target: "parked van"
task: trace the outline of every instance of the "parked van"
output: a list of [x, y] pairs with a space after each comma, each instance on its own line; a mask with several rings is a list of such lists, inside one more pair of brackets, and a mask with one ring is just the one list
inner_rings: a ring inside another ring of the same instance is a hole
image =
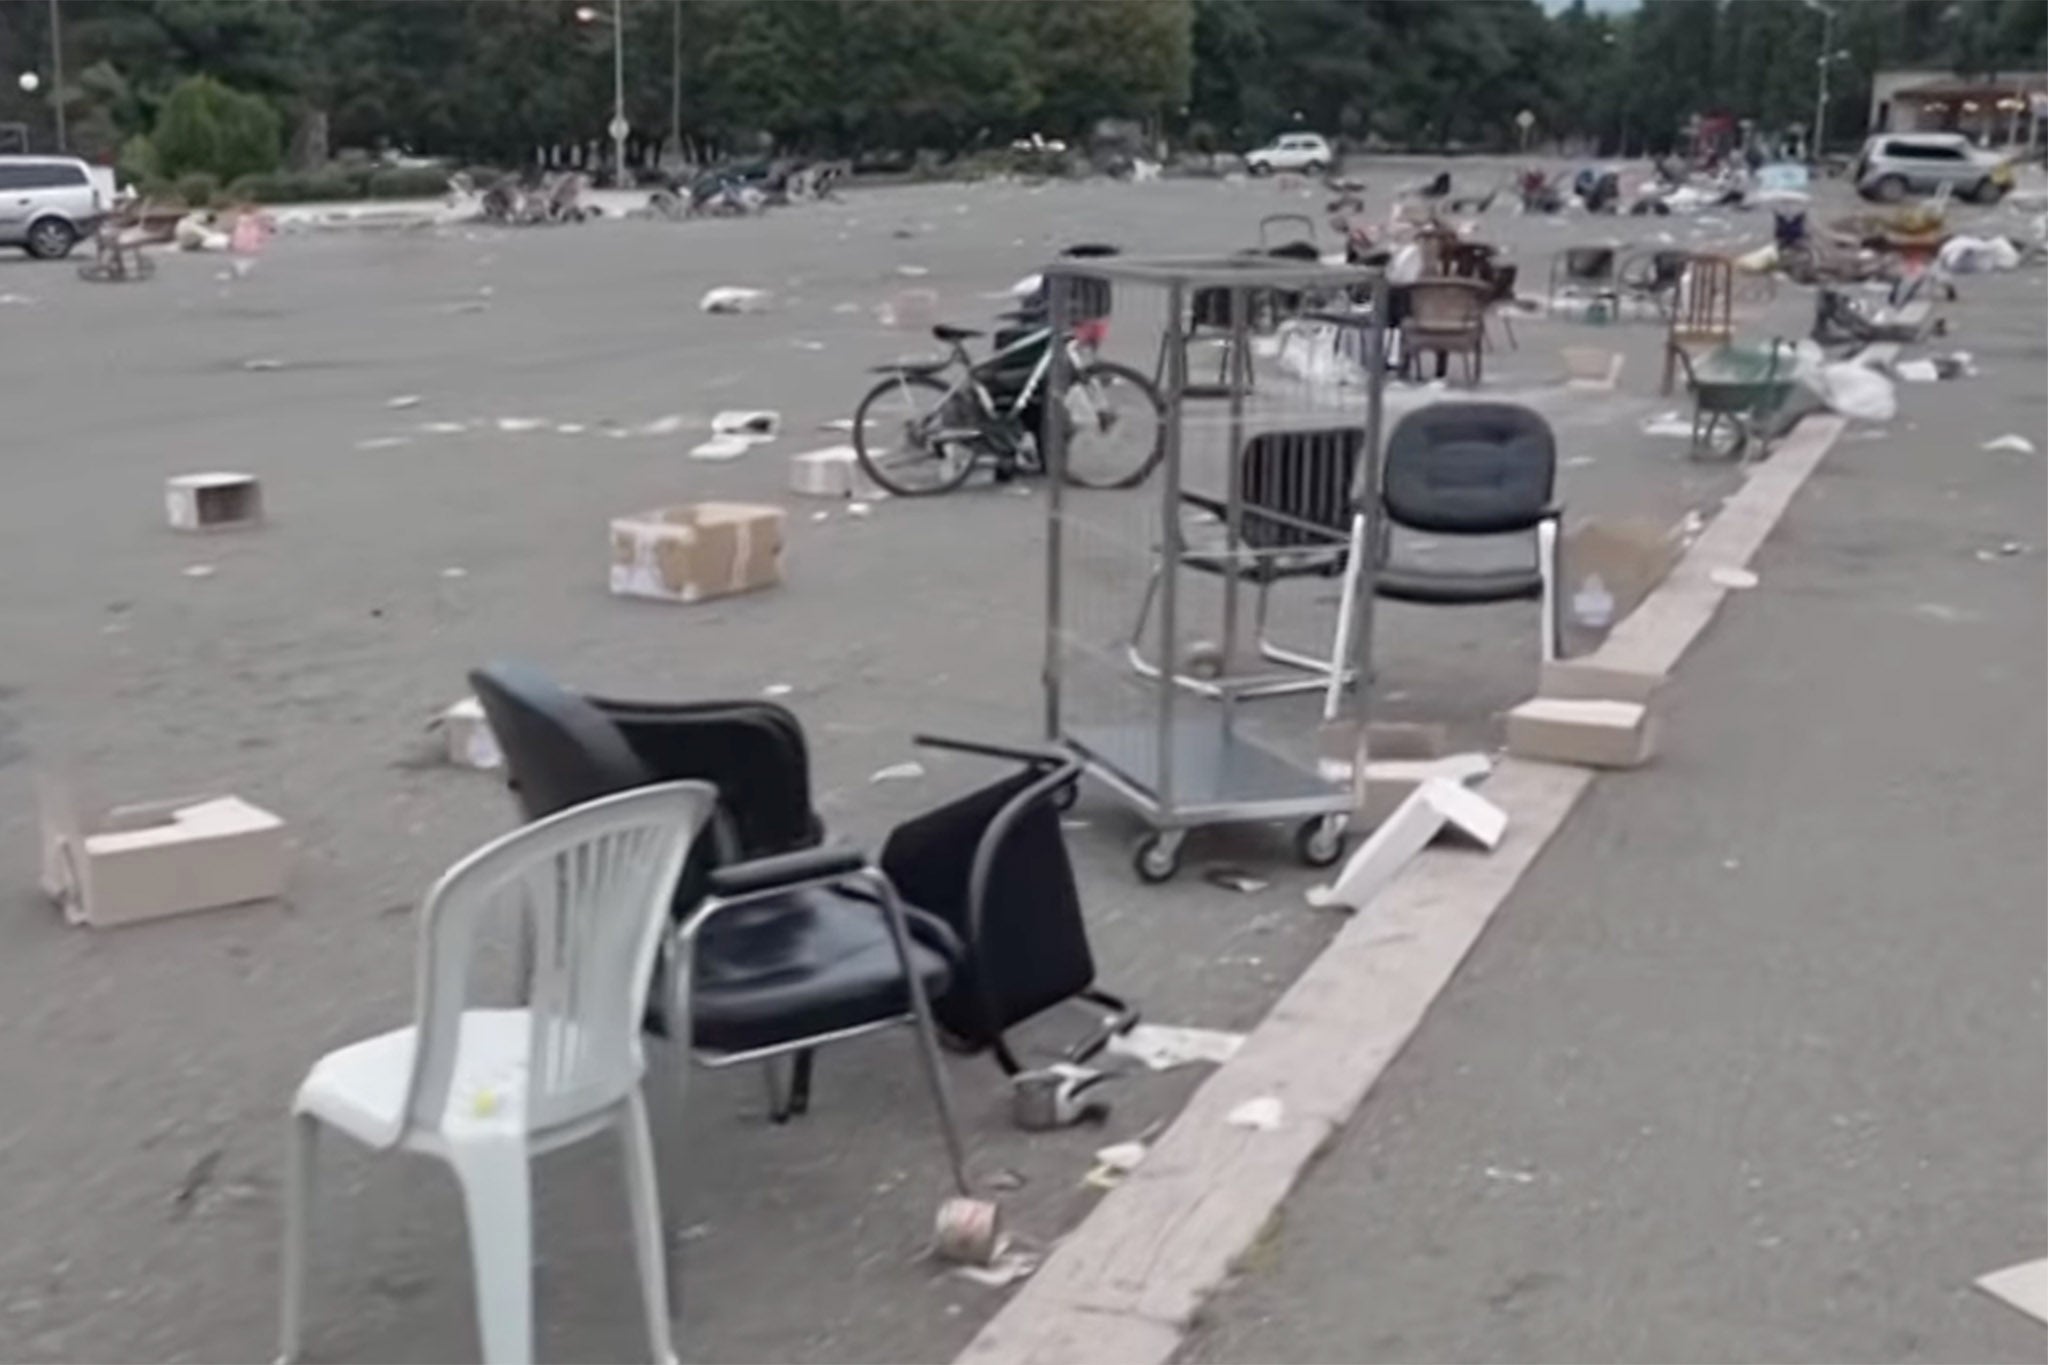
[[0, 155], [0, 246], [22, 247], [33, 258], [56, 259], [66, 256], [78, 240], [92, 232], [111, 206], [111, 194], [102, 190], [91, 167], [81, 159], [55, 156]]

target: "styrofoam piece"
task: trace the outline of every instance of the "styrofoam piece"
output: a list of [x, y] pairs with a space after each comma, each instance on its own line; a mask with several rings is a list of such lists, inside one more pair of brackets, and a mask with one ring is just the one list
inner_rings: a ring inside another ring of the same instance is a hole
[[1537, 697], [1506, 713], [1507, 750], [1518, 757], [1607, 768], [1630, 768], [1645, 762], [1654, 752], [1653, 715], [1645, 705], [1631, 702]]
[[723, 434], [713, 436], [691, 448], [689, 455], [694, 459], [719, 461], [739, 458], [749, 452], [755, 443], [742, 436]]
[[479, 701], [474, 696], [463, 698], [443, 711], [438, 722], [442, 730], [448, 760], [452, 765], [488, 771], [503, 766], [504, 758]]
[[1106, 1046], [1107, 1053], [1134, 1058], [1152, 1071], [1163, 1071], [1198, 1063], [1222, 1064], [1234, 1057], [1244, 1041], [1244, 1034], [1199, 1028], [1139, 1023], [1124, 1031], [1111, 1034]]
[[206, 531], [247, 527], [258, 524], [263, 516], [260, 483], [254, 475], [236, 472], [214, 471], [175, 476], [166, 480], [165, 500], [168, 522], [175, 530]]
[[780, 421], [779, 413], [772, 410], [726, 410], [715, 414], [712, 420], [713, 434], [738, 436], [757, 441], [773, 440], [778, 433]]
[[736, 286], [722, 286], [709, 289], [700, 299], [700, 310], [708, 314], [737, 314], [764, 311], [769, 305], [771, 296], [765, 290]]
[[877, 490], [866, 476], [854, 448], [848, 444], [792, 455], [790, 459], [790, 487], [792, 492], [805, 496], [842, 499], [851, 498], [863, 499], [873, 497]]
[[1466, 833], [1483, 843], [1494, 822], [1460, 797], [1468, 794], [1456, 783], [1443, 778], [1433, 778], [1420, 784], [1373, 832], [1351, 856], [1331, 886], [1310, 887], [1306, 897], [1313, 906], [1359, 909], [1370, 903], [1453, 818], [1459, 820]]
[[2048, 1258], [2016, 1265], [1982, 1276], [1975, 1283], [1979, 1289], [2037, 1320], [2048, 1323]]
[[1430, 759], [1368, 760], [1365, 798], [1355, 813], [1356, 824], [1361, 828], [1374, 829], [1427, 782], [1439, 779], [1458, 785], [1467, 785], [1484, 780], [1493, 770], [1492, 758], [1480, 752], [1468, 752]]
[[289, 858], [284, 821], [234, 796], [181, 798], [116, 807], [101, 813], [80, 808], [63, 782], [46, 777], [42, 791], [43, 887], [73, 923], [108, 927], [275, 897], [283, 892]]

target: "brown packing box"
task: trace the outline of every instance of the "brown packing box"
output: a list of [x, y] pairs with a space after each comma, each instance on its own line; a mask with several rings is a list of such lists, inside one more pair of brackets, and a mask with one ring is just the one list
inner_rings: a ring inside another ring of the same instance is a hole
[[1506, 713], [1506, 742], [1509, 753], [1515, 757], [1606, 768], [1631, 768], [1646, 762], [1654, 750], [1654, 723], [1650, 708], [1638, 703], [1609, 700], [1564, 699], [1537, 697]]
[[117, 807], [102, 814], [78, 807], [62, 781], [45, 778], [42, 797], [43, 888], [75, 923], [107, 927], [276, 897], [283, 893], [289, 862], [286, 828], [281, 819], [233, 796], [176, 799]]
[[[1561, 591], [1565, 616], [1576, 625], [1597, 630], [1607, 629], [1626, 618], [1667, 576], [1684, 551], [1684, 540], [1677, 528], [1660, 526], [1643, 518], [1591, 522], [1578, 526], [1565, 536], [1561, 551], [1562, 577]], [[1613, 601], [1610, 618], [1603, 624], [1581, 618], [1577, 600], [1595, 576]]]
[[785, 513], [773, 505], [707, 502], [660, 508], [614, 520], [611, 524], [612, 554], [609, 586], [614, 594], [689, 603], [780, 583]]

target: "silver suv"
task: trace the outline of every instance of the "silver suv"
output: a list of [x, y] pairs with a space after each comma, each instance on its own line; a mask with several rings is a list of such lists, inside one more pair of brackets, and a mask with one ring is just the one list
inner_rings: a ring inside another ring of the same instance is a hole
[[55, 259], [65, 256], [79, 239], [93, 231], [108, 208], [89, 168], [82, 160], [66, 157], [0, 155], [0, 246], [19, 246], [34, 258]]
[[1898, 133], [1870, 137], [1863, 148], [1853, 172], [1853, 183], [1864, 198], [1893, 203], [1910, 193], [1934, 194], [1946, 185], [1954, 195], [1978, 203], [1994, 203], [2013, 187], [2013, 173], [2008, 159], [1974, 146], [1965, 136], [1952, 133]]

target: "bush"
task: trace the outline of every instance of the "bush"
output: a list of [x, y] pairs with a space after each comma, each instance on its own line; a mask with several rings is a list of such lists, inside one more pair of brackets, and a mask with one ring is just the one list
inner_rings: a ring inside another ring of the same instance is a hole
[[129, 183], [139, 185], [160, 180], [163, 176], [162, 166], [154, 145], [146, 135], [137, 134], [126, 141], [121, 147], [116, 160], [117, 173], [120, 179]]
[[366, 193], [371, 198], [418, 198], [439, 196], [446, 190], [449, 174], [446, 170], [437, 166], [395, 167], [376, 170], [368, 176]]
[[178, 176], [174, 184], [174, 193], [189, 207], [197, 209], [210, 206], [221, 191], [218, 177], [209, 172], [198, 171]]
[[223, 181], [274, 170], [279, 162], [281, 122], [275, 110], [261, 97], [240, 93], [209, 77], [195, 76], [178, 84], [163, 104], [151, 139], [163, 174], [179, 178], [193, 172], [207, 172]]
[[317, 171], [305, 172], [278, 171], [244, 176], [236, 180], [230, 188], [230, 197], [262, 204], [273, 204], [354, 199], [362, 196], [362, 179], [343, 169], [331, 166]]

